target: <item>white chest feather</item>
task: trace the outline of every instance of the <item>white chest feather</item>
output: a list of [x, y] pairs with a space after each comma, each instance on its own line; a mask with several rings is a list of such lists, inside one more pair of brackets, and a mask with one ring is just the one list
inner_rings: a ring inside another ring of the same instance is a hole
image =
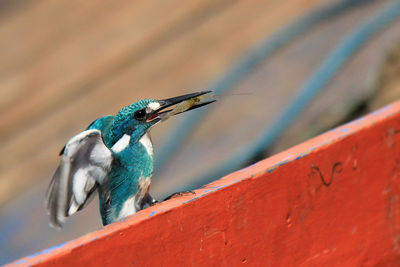
[[113, 145], [111, 149], [116, 153], [123, 151], [129, 144], [131, 136], [126, 134], [124, 134], [121, 139], [120, 139]]
[[138, 185], [137, 189], [138, 189], [137, 193], [133, 196], [127, 199], [122, 205], [122, 207], [116, 217], [116, 220], [119, 220], [125, 217], [133, 214], [140, 210], [142, 205], [143, 198], [148, 191], [151, 183], [151, 178], [149, 177], [140, 177], [138, 180]]
[[119, 220], [125, 217], [136, 213], [136, 201], [135, 196], [131, 196], [133, 197], [128, 198], [123, 204], [121, 209], [118, 214], [117, 219], [118, 220]]
[[145, 134], [139, 141], [144, 147], [149, 155], [152, 156], [153, 156], [153, 146], [151, 141], [148, 135], [149, 134]]

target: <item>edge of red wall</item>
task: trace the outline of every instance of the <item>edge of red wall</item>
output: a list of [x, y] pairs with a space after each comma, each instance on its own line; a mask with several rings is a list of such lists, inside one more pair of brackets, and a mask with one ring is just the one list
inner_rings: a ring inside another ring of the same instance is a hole
[[400, 177], [400, 100], [371, 114], [332, 130], [246, 168], [230, 174], [195, 191], [196, 195], [179, 197], [153, 206], [125, 219], [74, 240], [13, 262], [8, 266], [19, 266], [89, 265], [113, 266], [133, 264], [139, 266], [168, 265], [176, 266], [214, 264], [225, 265], [242, 264], [267, 266], [376, 265], [400, 264]]

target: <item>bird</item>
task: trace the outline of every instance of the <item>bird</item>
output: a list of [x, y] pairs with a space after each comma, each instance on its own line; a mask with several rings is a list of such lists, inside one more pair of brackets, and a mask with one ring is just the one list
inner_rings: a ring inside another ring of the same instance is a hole
[[162, 100], [148, 99], [140, 100], [123, 108], [115, 115], [104, 116], [95, 120], [82, 132], [71, 138], [65, 145], [60, 153], [60, 162], [51, 180], [46, 193], [46, 206], [49, 217], [49, 225], [60, 230], [66, 218], [85, 208], [98, 192], [100, 213], [103, 225], [107, 225], [155, 204], [157, 200], [152, 197], [149, 192], [154, 166], [154, 158], [153, 147], [149, 132], [152, 127], [172, 116], [207, 105], [216, 101], [207, 99], [213, 96], [210, 91], [201, 91], [195, 93], [187, 94]]

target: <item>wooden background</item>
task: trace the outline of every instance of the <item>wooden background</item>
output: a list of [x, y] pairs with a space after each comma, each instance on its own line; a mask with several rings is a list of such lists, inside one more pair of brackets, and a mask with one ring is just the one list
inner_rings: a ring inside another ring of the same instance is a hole
[[[85, 210], [67, 221], [65, 229], [59, 233], [47, 227], [47, 216], [44, 210], [44, 192], [58, 163], [58, 152], [69, 138], [85, 128], [94, 118], [115, 113], [122, 107], [143, 98], [164, 98], [204, 89], [221, 74], [241, 55], [264, 38], [300, 16], [334, 0], [240, 1], [227, 0], [163, 1], [61, 1], [8, 0], [0, 3], [0, 231], [0, 264], [51, 245], [74, 238], [101, 226], [96, 201]], [[260, 66], [234, 88], [231, 96], [223, 96], [197, 130], [154, 180], [151, 191], [156, 197], [160, 198], [194, 182], [193, 177], [216, 165], [247, 143], [280, 112], [306, 79], [339, 41], [356, 26], [389, 1], [376, 1], [351, 10], [313, 28]], [[366, 105], [366, 109], [375, 108], [396, 98], [399, 88], [396, 52], [387, 60], [386, 67], [382, 67], [390, 52], [400, 40], [400, 22], [395, 22], [365, 45], [340, 72], [272, 149], [271, 153], [282, 150], [341, 122], [361, 103]], [[157, 153], [164, 136], [181, 118], [175, 118], [153, 129], [152, 133]]]

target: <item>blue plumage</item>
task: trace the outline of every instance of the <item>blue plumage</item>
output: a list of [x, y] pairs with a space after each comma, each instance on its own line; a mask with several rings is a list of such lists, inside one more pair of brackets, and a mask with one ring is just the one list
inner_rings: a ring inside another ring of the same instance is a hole
[[[136, 102], [120, 110], [117, 115], [101, 117], [90, 124], [86, 130], [68, 141], [61, 154], [61, 161], [54, 175], [47, 192], [47, 208], [50, 215], [50, 224], [55, 227], [60, 227], [65, 218], [73, 214], [86, 206], [97, 191], [99, 195], [100, 211], [103, 223], [105, 225], [132, 214], [156, 202], [148, 193], [153, 172], [153, 148], [148, 132], [157, 123], [173, 115], [187, 111], [214, 102], [210, 101], [202, 102], [204, 95], [210, 92], [200, 92], [192, 94], [161, 100], [147, 99]], [[167, 108], [177, 104], [175, 109], [163, 111]]]
[[[149, 154], [143, 144], [135, 140], [143, 137], [139, 135], [131, 135], [128, 146], [123, 150], [118, 153], [113, 152], [113, 159], [110, 170], [108, 174], [108, 180], [99, 189], [99, 203], [102, 220], [104, 225], [108, 224], [118, 219], [123, 205], [128, 199], [137, 194], [139, 189], [138, 183], [139, 177], [152, 177], [153, 169], [153, 155]], [[114, 144], [127, 132], [133, 133], [132, 129], [118, 129], [125, 122], [116, 122], [111, 115], [97, 120], [87, 129], [97, 129], [102, 132], [104, 142], [110, 150]], [[140, 204], [134, 211], [141, 209]], [[114, 133], [109, 132], [114, 130]], [[119, 133], [116, 136], [115, 132]]]

